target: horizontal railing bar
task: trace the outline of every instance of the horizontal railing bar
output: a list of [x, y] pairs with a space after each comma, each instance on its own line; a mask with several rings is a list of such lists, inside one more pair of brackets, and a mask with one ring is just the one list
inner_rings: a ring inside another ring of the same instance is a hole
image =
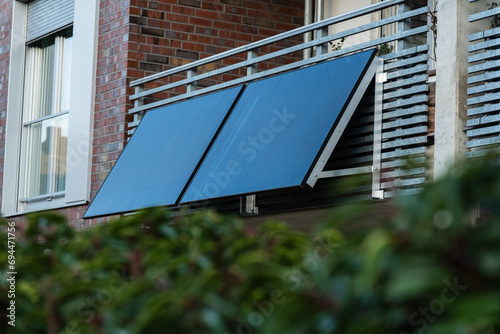
[[474, 137], [487, 135], [500, 133], [500, 125], [495, 125], [497, 126], [493, 126], [477, 129], [469, 130], [466, 132], [466, 136], [469, 137]]
[[128, 99], [133, 100], [185, 85], [198, 81], [238, 69], [243, 68], [295, 52], [310, 48], [330, 42], [339, 39], [353, 35], [389, 24], [397, 22], [419, 15], [426, 12], [419, 9], [416, 10], [368, 24], [335, 34], [327, 36], [323, 38], [314, 40], [291, 47], [268, 54], [244, 61], [202, 74], [186, 79], [181, 80], [176, 82], [147, 90], [140, 93], [131, 95]]
[[488, 10], [478, 13], [470, 15], [469, 16], [469, 22], [474, 22], [483, 19], [491, 17], [500, 14], [500, 7], [499, 7], [492, 9]]
[[421, 147], [414, 148], [408, 149], [403, 149], [401, 150], [393, 151], [382, 153], [382, 159], [388, 159], [400, 157], [406, 157], [411, 155], [424, 154], [427, 152], [427, 147], [423, 146]]
[[484, 41], [484, 42], [477, 43], [469, 46], [468, 49], [469, 52], [473, 52], [485, 49], [487, 49], [500, 45], [500, 38], [496, 38], [496, 39]]
[[416, 126], [418, 127], [413, 127], [405, 129], [397, 129], [393, 131], [383, 133], [382, 139], [386, 140], [388, 139], [399, 138], [423, 134], [428, 132], [428, 127], [426, 126]]
[[406, 86], [410, 86], [416, 84], [424, 82], [427, 82], [428, 78], [428, 74], [419, 74], [406, 79], [401, 79], [384, 83], [384, 91], [395, 89]]
[[428, 98], [427, 95], [418, 95], [405, 99], [398, 100], [393, 102], [384, 103], [383, 105], [383, 109], [385, 110], [395, 108], [399, 108], [405, 106], [428, 102]]
[[189, 69], [205, 65], [219, 60], [265, 46], [265, 45], [274, 43], [322, 28], [328, 26], [365, 15], [405, 2], [407, 0], [388, 0], [367, 6], [357, 10], [330, 18], [305, 26], [294, 29], [265, 39], [242, 46], [205, 58], [165, 71], [141, 79], [135, 80], [130, 83], [131, 86], [135, 86], [156, 80], [160, 78], [185, 71]]
[[400, 98], [405, 96], [418, 94], [420, 93], [424, 93], [428, 91], [428, 85], [424, 84], [422, 85], [416, 85], [409, 88], [393, 91], [383, 94], [383, 101], [388, 100], [396, 98]]
[[388, 112], [384, 112], [383, 117], [384, 121], [385, 120], [398, 117], [407, 116], [415, 114], [426, 113], [428, 112], [428, 106], [426, 105], [417, 105], [412, 107], [404, 109], [398, 109], [394, 111]]
[[468, 58], [468, 62], [471, 63], [488, 59], [493, 58], [499, 57], [500, 55], [500, 50], [498, 49], [494, 49], [496, 50], [491, 50], [481, 53], [469, 56]]
[[490, 93], [475, 97], [467, 99], [467, 103], [468, 105], [472, 105], [489, 102], [493, 101], [500, 100], [500, 93], [496, 92], [498, 93]]
[[466, 145], [467, 148], [474, 148], [483, 146], [487, 146], [500, 143], [500, 136], [493, 136], [495, 137], [490, 137], [486, 138], [476, 139], [468, 141]]
[[400, 60], [392, 62], [388, 62], [384, 64], [384, 71], [388, 71], [395, 68], [407, 66], [412, 65], [418, 63], [426, 63], [428, 59], [427, 60], [428, 56], [427, 54], [422, 54], [424, 55], [419, 55], [414, 57]]
[[484, 116], [477, 118], [467, 120], [467, 126], [477, 126], [486, 124], [491, 123], [496, 123], [500, 122], [500, 115], [498, 114], [496, 115], [492, 115]]
[[500, 60], [493, 60], [491, 61], [487, 61], [484, 63], [479, 64], [477, 65], [469, 66], [468, 68], [468, 72], [469, 74], [473, 73], [487, 70], [491, 70], [495, 68], [500, 68]]
[[418, 168], [404, 169], [398, 169], [393, 171], [387, 172], [382, 173], [382, 178], [386, 179], [389, 178], [395, 178], [399, 177], [412, 176], [420, 174], [425, 174], [427, 170], [426, 169], [425, 167], [416, 167]]
[[[383, 189], [392, 188], [396, 188], [406, 186], [412, 186], [426, 183], [427, 180], [426, 177], [417, 177], [419, 178], [402, 179], [398, 179], [387, 182], [385, 182], [381, 183], [381, 188]], [[400, 191], [396, 191], [397, 194], [400, 194]]]
[[371, 173], [372, 171], [372, 167], [370, 166], [364, 166], [362, 167], [357, 167], [342, 169], [338, 170], [324, 171], [320, 173], [319, 178], [327, 178], [345, 176], [361, 174], [367, 173]]
[[385, 55], [380, 56], [380, 58], [384, 58], [386, 61], [389, 60], [395, 59], [412, 55], [428, 51], [430, 47], [426, 44], [422, 44], [424, 45], [421, 45], [409, 48]]
[[[398, 159], [396, 160], [388, 161], [382, 162], [381, 168], [382, 167], [383, 169], [392, 168], [403, 167], [408, 165], [408, 161], [405, 159]], [[413, 158], [412, 158], [411, 162], [417, 164], [422, 164], [426, 163], [427, 160], [425, 156], [421, 156]]]
[[428, 118], [427, 115], [421, 115], [417, 116], [414, 116], [410, 118], [400, 119], [394, 121], [386, 122], [382, 124], [383, 130], [387, 130], [410, 125], [415, 124], [428, 122]]
[[500, 103], [495, 103], [497, 104], [489, 104], [484, 106], [473, 108], [467, 110], [467, 114], [468, 116], [472, 116], [482, 114], [495, 112], [500, 111]]
[[129, 111], [131, 114], [168, 104], [177, 101], [215, 91], [220, 89], [225, 88], [268, 76], [280, 73], [314, 63], [323, 61], [358, 51], [365, 49], [368, 49], [377, 45], [396, 40], [420, 34], [426, 31], [427, 27], [424, 26], [377, 39], [336, 51], [324, 54], [318, 57], [314, 57], [276, 68], [240, 78], [213, 86], [201, 89], [185, 94], [168, 99], [155, 102], [134, 108]]
[[469, 85], [470, 84], [476, 83], [478, 82], [485, 81], [493, 79], [500, 78], [500, 70], [496, 71], [494, 71], [474, 76], [469, 77], [467, 81]]
[[500, 34], [500, 27], [499, 27], [484, 31], [482, 31], [477, 33], [471, 34], [468, 37], [468, 41], [471, 42], [478, 40], [495, 36]]
[[427, 72], [428, 67], [427, 63], [423, 65], [419, 65], [409, 68], [396, 71], [387, 73], [387, 76], [388, 80], [392, 80], [401, 77], [411, 75], [418, 73]]
[[384, 142], [382, 144], [382, 149], [391, 149], [405, 146], [418, 145], [426, 145], [427, 143], [427, 136], [423, 136], [419, 137], [403, 139], [400, 139], [392, 141]]

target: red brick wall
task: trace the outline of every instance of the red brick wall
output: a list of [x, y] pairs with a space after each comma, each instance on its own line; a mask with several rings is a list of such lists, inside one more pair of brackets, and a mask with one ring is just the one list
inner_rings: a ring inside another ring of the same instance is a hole
[[[134, 92], [129, 86], [130, 81], [252, 42], [301, 26], [303, 21], [304, 0], [100, 0], [95, 106], [92, 156], [91, 197], [93, 198], [126, 144], [128, 123], [131, 119], [127, 112], [132, 106], [127, 97]], [[0, 178], [3, 170], [3, 159], [7, 89], [11, 15], [12, 0], [0, 0], [0, 53]], [[87, 221], [82, 219], [86, 206], [61, 209], [73, 226], [80, 228], [105, 221], [102, 219]], [[222, 77], [205, 83], [207, 85], [230, 77]], [[215, 69], [217, 64], [207, 66], [205, 70]], [[283, 44], [275, 47], [287, 46]]]

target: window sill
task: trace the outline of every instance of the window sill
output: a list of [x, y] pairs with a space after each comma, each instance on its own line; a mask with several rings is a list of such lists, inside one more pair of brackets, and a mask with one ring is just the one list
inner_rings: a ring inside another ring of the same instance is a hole
[[52, 210], [61, 209], [75, 206], [88, 204], [88, 201], [83, 200], [81, 201], [66, 203], [64, 198], [57, 198], [50, 201], [45, 201], [26, 203], [19, 203], [19, 211], [14, 213], [5, 213], [1, 216], [5, 218], [24, 215], [30, 213]]

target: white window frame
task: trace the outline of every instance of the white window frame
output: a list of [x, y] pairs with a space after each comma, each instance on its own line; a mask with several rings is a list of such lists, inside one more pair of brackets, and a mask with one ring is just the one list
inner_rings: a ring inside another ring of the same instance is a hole
[[66, 188], [63, 196], [54, 198], [48, 197], [28, 202], [20, 202], [22, 194], [21, 187], [24, 167], [21, 162], [22, 154], [22, 116], [24, 75], [14, 75], [18, 73], [24, 73], [25, 64], [26, 46], [27, 5], [18, 1], [13, 1], [13, 17], [12, 22], [7, 114], [6, 136], [2, 204], [2, 215], [7, 217], [26, 213], [74, 206], [88, 203], [90, 196], [92, 149], [92, 135], [94, 110], [98, 31], [98, 0], [75, 0], [75, 4], [73, 28], [73, 45], [70, 92], [70, 104], [66, 174]]

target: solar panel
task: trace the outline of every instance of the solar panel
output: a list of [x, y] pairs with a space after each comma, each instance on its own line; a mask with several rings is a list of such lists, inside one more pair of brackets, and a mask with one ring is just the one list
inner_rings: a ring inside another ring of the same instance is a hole
[[175, 204], [217, 131], [240, 93], [242, 86], [240, 86], [208, 95], [152, 110], [147, 112], [90, 206], [85, 214], [85, 218], [128, 212], [147, 207], [171, 205]]
[[305, 185], [306, 180], [323, 149], [334, 132], [342, 132], [344, 128], [336, 128], [348, 105], [369, 67], [372, 69], [368, 83], [376, 72], [370, 67], [374, 57], [374, 50], [360, 53], [250, 83], [244, 91], [186, 191], [181, 200], [184, 203], [229, 196], [255, 193], [264, 191]]

